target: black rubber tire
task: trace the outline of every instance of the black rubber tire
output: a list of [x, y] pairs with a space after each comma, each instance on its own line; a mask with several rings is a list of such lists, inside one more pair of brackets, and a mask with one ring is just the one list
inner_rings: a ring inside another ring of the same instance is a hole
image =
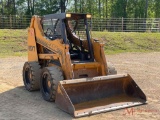
[[107, 67], [108, 65], [107, 71], [108, 69], [108, 75], [113, 75], [117, 74], [117, 71], [113, 65], [109, 62], [107, 62]]
[[23, 80], [25, 87], [28, 91], [32, 91], [39, 90], [40, 88], [40, 73], [41, 71], [40, 66], [38, 62], [25, 62], [24, 66], [23, 67]]
[[57, 66], [53, 66], [51, 67], [46, 67], [42, 69], [42, 71], [40, 81], [40, 88], [42, 95], [43, 99], [47, 101], [51, 102], [55, 101], [55, 97], [59, 81], [64, 80], [63, 74], [61, 69], [59, 69], [61, 68]]

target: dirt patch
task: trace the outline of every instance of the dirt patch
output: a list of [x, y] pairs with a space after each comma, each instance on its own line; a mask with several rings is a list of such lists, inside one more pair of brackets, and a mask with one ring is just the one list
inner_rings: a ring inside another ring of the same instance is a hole
[[[56, 107], [56, 104], [44, 101], [41, 96], [39, 91], [33, 93], [26, 91], [23, 85], [22, 78], [22, 68], [24, 63], [27, 59], [27, 57], [14, 57], [10, 58], [0, 58], [0, 65], [1, 66], [0, 73], [0, 119], [27, 119], [31, 120], [33, 119], [44, 120], [44, 119], [48, 120], [52, 119], [53, 120], [57, 119], [62, 120], [74, 119], [73, 117], [62, 111]], [[129, 73], [133, 78], [142, 90], [143, 90], [147, 97], [148, 104], [141, 106], [125, 109], [109, 112], [99, 114], [87, 117], [79, 118], [78, 119], [88, 120], [92, 120], [97, 119], [104, 120], [108, 119], [117, 120], [121, 119], [126, 120], [130, 119], [132, 120], [137, 119], [139, 120], [154, 119], [156, 120], [160, 118], [160, 73], [159, 75], [160, 67], [160, 52], [155, 52], [153, 53], [128, 53], [116, 55], [111, 55], [107, 56], [107, 60], [113, 63], [118, 71], [118, 73]]]

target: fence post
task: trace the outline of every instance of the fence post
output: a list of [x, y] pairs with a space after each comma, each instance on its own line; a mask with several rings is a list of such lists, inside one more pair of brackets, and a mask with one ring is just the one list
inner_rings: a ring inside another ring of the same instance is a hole
[[160, 17], [159, 19], [159, 33], [160, 31]]
[[122, 16], [122, 33], [123, 31], [123, 27], [124, 21]]
[[2, 15], [2, 26], [3, 30], [5, 28], [4, 17], [6, 16]]
[[12, 17], [10, 13], [10, 29], [12, 29]]

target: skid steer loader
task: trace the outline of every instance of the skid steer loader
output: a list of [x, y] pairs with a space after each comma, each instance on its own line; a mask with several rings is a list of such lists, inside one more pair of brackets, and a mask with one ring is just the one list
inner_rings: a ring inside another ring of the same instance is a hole
[[63, 13], [58, 14], [51, 14], [43, 16], [44, 17], [34, 16], [32, 17], [30, 26], [28, 30], [28, 61], [24, 64], [23, 71], [23, 79], [25, 87], [29, 91], [40, 90], [44, 99], [48, 101], [55, 101], [55, 102], [59, 108], [75, 117], [79, 117], [113, 110], [139, 105], [146, 103], [146, 96], [134, 81], [129, 74], [116, 74], [116, 70], [108, 65], [106, 61], [105, 55], [103, 50], [104, 44], [99, 40], [92, 39], [90, 35], [91, 18], [91, 14]]

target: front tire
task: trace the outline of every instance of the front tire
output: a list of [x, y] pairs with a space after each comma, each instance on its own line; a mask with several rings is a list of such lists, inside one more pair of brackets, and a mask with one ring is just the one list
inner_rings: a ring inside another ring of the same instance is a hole
[[64, 80], [63, 74], [61, 70], [58, 66], [54, 66], [50, 67], [47, 67], [43, 68], [40, 81], [40, 87], [43, 99], [47, 101], [53, 102], [54, 100], [55, 102], [55, 97], [59, 81]]
[[40, 66], [38, 62], [25, 62], [24, 66], [23, 67], [23, 80], [25, 87], [28, 91], [32, 91], [39, 90], [40, 86], [39, 87], [40, 75]]

